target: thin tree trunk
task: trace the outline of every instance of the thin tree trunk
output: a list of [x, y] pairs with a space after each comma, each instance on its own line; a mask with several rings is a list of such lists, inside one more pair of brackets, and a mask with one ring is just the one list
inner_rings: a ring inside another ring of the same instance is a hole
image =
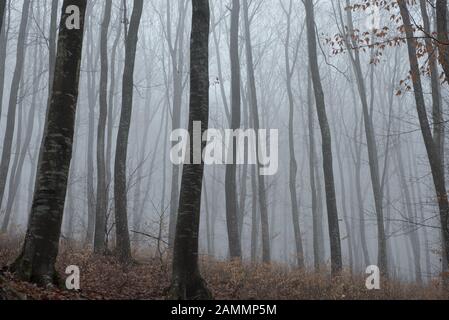
[[[236, 146], [237, 137], [232, 137], [232, 143], [233, 147], [232, 154], [232, 164], [226, 167], [225, 187], [226, 205], [226, 218], [228, 235], [229, 251], [231, 259], [241, 259], [241, 245], [238, 221], [238, 216], [237, 181], [237, 144]], [[231, 74], [231, 125], [231, 129], [235, 130], [240, 129], [241, 121], [241, 105], [240, 82], [239, 42], [239, 26], [240, 4], [239, 0], [232, 0], [231, 21], [230, 46]]]
[[143, 9], [143, 0], [135, 0], [128, 33], [126, 39], [126, 44], [125, 65], [123, 75], [122, 100], [122, 106], [119, 129], [117, 137], [117, 142], [115, 164], [114, 175], [115, 173], [114, 186], [115, 214], [116, 232], [116, 248], [119, 259], [123, 262], [128, 262], [131, 258], [131, 251], [128, 224], [127, 197], [127, 186], [126, 175], [128, 142], [133, 103], [134, 77], [134, 70], [138, 37], [138, 33]]
[[[23, 280], [33, 282], [44, 286], [57, 283], [57, 274], [54, 266], [58, 252], [63, 214], [72, 149], [79, 80], [86, 5], [86, 0], [64, 0], [62, 8], [62, 16], [60, 26], [55, 72], [51, 102], [48, 114], [39, 160], [33, 203], [27, 232], [21, 254], [12, 266], [12, 270]], [[66, 8], [72, 5], [78, 6], [80, 13], [80, 29], [66, 29], [66, 19], [71, 15], [66, 13]]]
[[431, 170], [436, 193], [436, 197], [439, 207], [440, 220], [442, 231], [442, 248], [446, 255], [446, 262], [449, 256], [449, 204], [442, 163], [438, 152], [438, 148], [433, 139], [432, 134], [427, 115], [420, 74], [418, 59], [416, 53], [416, 48], [413, 29], [410, 19], [409, 11], [405, 0], [398, 0], [399, 7], [404, 24], [406, 34], [411, 71], [416, 103], [417, 112], [424, 141], [430, 165]]
[[309, 61], [311, 70], [317, 111], [322, 135], [323, 163], [324, 174], [327, 204], [329, 232], [331, 255], [331, 263], [332, 275], [336, 275], [340, 273], [342, 269], [342, 263], [340, 235], [338, 215], [338, 211], [336, 201], [334, 177], [331, 135], [326, 110], [324, 94], [321, 82], [317, 54], [317, 44], [314, 13], [314, 6], [312, 1], [305, 1], [307, 31], [308, 41]]
[[101, 52], [101, 61], [100, 84], [99, 101], [100, 111], [98, 124], [97, 143], [97, 190], [96, 213], [94, 245], [94, 252], [102, 254], [105, 250], [106, 236], [106, 220], [108, 205], [108, 198], [105, 161], [105, 141], [106, 127], [108, 115], [108, 95], [107, 91], [108, 87], [108, 33], [112, 10], [112, 1], [105, 1], [104, 14], [101, 30], [100, 48]]
[[10, 8], [11, 0], [8, 1], [8, 21], [7, 25], [5, 20], [6, 16], [6, 0], [1, 2], [0, 6], [4, 6], [1, 10], [4, 12], [0, 12], [2, 23], [0, 29], [0, 118], [1, 120], [1, 115], [3, 111], [3, 98], [4, 88], [5, 72], [5, 68], [7, 53], [7, 44], [9, 32], [10, 24], [10, 12], [11, 12]]
[[10, 181], [8, 191], [8, 197], [5, 215], [0, 233], [6, 233], [9, 225], [13, 205], [21, 179], [26, 155], [30, 146], [33, 133], [35, 118], [35, 113], [37, 105], [38, 88], [37, 84], [39, 83], [40, 75], [39, 75], [42, 69], [42, 62], [38, 63], [37, 61], [38, 50], [36, 49], [34, 53], [33, 80], [34, 78], [32, 99], [28, 116], [27, 121], [25, 138], [22, 146], [21, 143], [21, 138], [19, 138], [22, 129], [18, 125], [17, 150], [17, 155], [14, 161], [13, 168], [16, 168], [10, 171]]
[[311, 190], [312, 212], [313, 236], [314, 267], [317, 273], [324, 264], [324, 237], [322, 221], [323, 223], [323, 215], [321, 201], [321, 186], [319, 182], [319, 177], [317, 174], [317, 157], [316, 150], [314, 121], [313, 104], [312, 85], [310, 77], [308, 77], [308, 86], [307, 90], [308, 110], [309, 150], [309, 164], [310, 186]]
[[[252, 108], [252, 114], [254, 125], [256, 132], [259, 130], [260, 126], [257, 96], [256, 84], [254, 68], [253, 50], [252, 48], [250, 26], [248, 0], [243, 0], [245, 33], [246, 43], [247, 70], [249, 82], [250, 101]], [[265, 263], [269, 263], [271, 259], [270, 240], [267, 203], [264, 176], [260, 175], [259, 166], [257, 166], [258, 184], [258, 194], [262, 232], [262, 261]], [[256, 153], [259, 154], [259, 137], [257, 137], [256, 148]]]
[[11, 155], [16, 119], [16, 113], [19, 89], [20, 85], [25, 62], [26, 46], [26, 34], [29, 17], [30, 5], [30, 0], [24, 0], [22, 8], [22, 12], [17, 45], [16, 65], [15, 67], [11, 84], [9, 104], [8, 107], [7, 121], [3, 143], [3, 148], [0, 166], [0, 208], [3, 201], [9, 169], [11, 159]]
[[[291, 24], [291, 20], [293, 1], [290, 0], [288, 10], [284, 9], [287, 19], [287, 32], [284, 47], [284, 51], [286, 75], [287, 89], [289, 108], [289, 151], [290, 161], [289, 188], [291, 203], [291, 211], [295, 242], [297, 266], [301, 269], [304, 269], [305, 265], [304, 260], [304, 253], [301, 235], [301, 232], [299, 220], [299, 212], [297, 186], [297, 179], [298, 165], [296, 160], [295, 151], [294, 123], [295, 111], [292, 84], [293, 75], [298, 53], [297, 49], [295, 49], [295, 55], [292, 63], [290, 60]], [[299, 42], [295, 47], [299, 48]]]
[[[383, 205], [383, 197], [380, 183], [378, 150], [375, 135], [373, 124], [372, 113], [369, 108], [365, 82], [363, 75], [360, 59], [359, 51], [355, 50], [353, 54], [349, 51], [349, 55], [357, 82], [359, 94], [362, 106], [365, 132], [368, 150], [369, 164], [373, 192], [376, 212], [377, 224], [378, 260], [378, 265], [383, 275], [388, 276], [388, 265], [386, 249], [386, 241], [384, 224]], [[348, 48], [350, 47], [349, 43], [352, 43], [352, 46], [355, 47], [355, 42], [352, 36], [354, 32], [352, 13], [352, 10], [346, 10], [347, 14], [348, 32], [346, 43]], [[346, 0], [346, 7], [350, 6], [350, 1]], [[372, 99], [374, 96], [374, 92], [371, 92]]]
[[[181, 114], [182, 108], [183, 84], [184, 62], [184, 28], [186, 12], [186, 2], [184, 1], [178, 1], [179, 9], [178, 13], [179, 17], [176, 35], [176, 39], [173, 45], [171, 30], [171, 13], [169, 9], [167, 9], [167, 40], [169, 47], [172, 65], [173, 81], [173, 99], [172, 122], [172, 130], [178, 130], [181, 126]], [[173, 246], [176, 228], [176, 224], [179, 200], [179, 186], [180, 166], [176, 165], [172, 165], [172, 172], [171, 190], [170, 201], [169, 232], [169, 247], [172, 248]], [[169, 2], [167, 8], [171, 8]], [[171, 146], [175, 145], [174, 141]]]
[[439, 51], [439, 59], [445, 74], [446, 81], [449, 81], [449, 47], [448, 24], [448, 0], [436, 0], [435, 6], [436, 10], [437, 35]]

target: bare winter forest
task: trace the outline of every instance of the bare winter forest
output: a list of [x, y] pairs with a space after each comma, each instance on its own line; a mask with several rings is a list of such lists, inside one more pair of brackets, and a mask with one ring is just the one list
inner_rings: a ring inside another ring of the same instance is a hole
[[449, 179], [449, 77], [449, 2], [445, 0], [0, 0], [0, 299], [396, 299], [449, 299], [449, 204], [447, 186]]

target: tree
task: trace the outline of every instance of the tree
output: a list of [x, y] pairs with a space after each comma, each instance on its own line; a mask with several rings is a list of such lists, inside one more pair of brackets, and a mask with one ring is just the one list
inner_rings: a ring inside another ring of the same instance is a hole
[[303, 0], [306, 12], [306, 20], [308, 44], [309, 60], [315, 96], [316, 106], [321, 130], [322, 138], [323, 164], [327, 206], [330, 244], [331, 254], [331, 262], [332, 274], [336, 275], [341, 272], [342, 268], [341, 243], [339, 226], [338, 213], [336, 201], [332, 149], [332, 145], [331, 134], [326, 111], [325, 99], [321, 81], [317, 55], [317, 37], [315, 27], [314, 3], [310, 0]]
[[[259, 111], [257, 96], [256, 82], [254, 67], [253, 51], [251, 37], [249, 10], [248, 0], [243, 0], [244, 21], [245, 29], [247, 69], [249, 92], [249, 99], [251, 107], [251, 111], [254, 128], [257, 132], [260, 128]], [[258, 177], [257, 191], [260, 209], [260, 216], [262, 235], [262, 261], [265, 263], [269, 263], [271, 259], [270, 240], [267, 200], [264, 176], [260, 175]], [[259, 154], [259, 138], [257, 135], [256, 149], [256, 153]], [[259, 172], [259, 168], [257, 168], [256, 172]]]
[[294, 52], [293, 63], [290, 59], [291, 27], [293, 0], [289, 0], [288, 10], [282, 4], [282, 8], [287, 19], [287, 28], [286, 39], [284, 45], [284, 53], [285, 61], [286, 79], [289, 108], [289, 140], [290, 164], [289, 187], [290, 195], [292, 206], [292, 220], [294, 232], [297, 264], [299, 268], [304, 268], [304, 256], [299, 219], [298, 197], [296, 183], [297, 185], [297, 179], [298, 166], [295, 155], [294, 123], [295, 110], [292, 84], [292, 80], [298, 56], [299, 45], [299, 41], [296, 43]]
[[442, 163], [438, 149], [432, 134], [427, 114], [419, 67], [419, 62], [417, 57], [416, 46], [413, 28], [406, 0], [398, 0], [400, 11], [404, 25], [407, 42], [407, 46], [410, 65], [416, 106], [421, 130], [425, 145], [433, 179], [439, 210], [440, 221], [442, 230], [442, 247], [445, 254], [443, 258], [448, 259], [449, 255], [449, 204]]
[[[378, 153], [378, 149], [373, 124], [372, 114], [370, 111], [367, 95], [367, 91], [362, 69], [360, 58], [360, 54], [357, 49], [352, 52], [348, 50], [348, 54], [350, 59], [357, 84], [358, 91], [360, 99], [362, 105], [365, 133], [367, 144], [372, 187], [375, 205], [377, 225], [378, 259], [378, 265], [381, 271], [384, 275], [388, 275], [387, 249], [387, 244], [384, 225], [383, 202], [383, 198], [380, 181]], [[351, 10], [347, 8], [347, 28], [348, 32], [345, 36], [345, 43], [348, 49], [355, 47], [353, 19]], [[346, 6], [350, 8], [350, 0], [346, 0]], [[342, 21], [341, 13], [341, 9], [339, 4], [340, 17]], [[373, 92], [370, 94], [373, 96]]]
[[318, 271], [323, 266], [325, 258], [324, 257], [324, 248], [323, 219], [322, 201], [320, 177], [318, 173], [318, 164], [316, 151], [315, 132], [314, 109], [311, 79], [308, 76], [307, 87], [307, 98], [308, 108], [307, 112], [308, 118], [309, 157], [309, 164], [310, 186], [312, 207], [313, 241], [314, 263], [315, 271]]
[[106, 126], [108, 114], [108, 33], [112, 10], [112, 1], [105, 1], [104, 14], [101, 30], [100, 48], [101, 52], [101, 61], [100, 84], [99, 98], [100, 112], [98, 124], [97, 145], [97, 190], [96, 213], [95, 227], [94, 246], [95, 253], [103, 253], [105, 249], [106, 227], [106, 218], [108, 205], [108, 201], [105, 160], [105, 144]]
[[[211, 294], [200, 274], [198, 263], [198, 240], [201, 200], [204, 171], [204, 162], [200, 164], [184, 164], [183, 171], [179, 207], [174, 245], [172, 280], [170, 292], [170, 298], [177, 300], [198, 300], [211, 298]], [[192, 26], [190, 48], [190, 93], [189, 116], [189, 128], [190, 138], [194, 137], [194, 122], [201, 122], [201, 136], [208, 129], [209, 113], [209, 50], [210, 10], [208, 0], [192, 0]], [[194, 148], [190, 148], [190, 158], [194, 159]], [[206, 146], [202, 144], [202, 149]]]
[[[79, 79], [84, 29], [84, 19], [87, 0], [64, 0], [62, 8], [61, 22], [59, 28], [58, 46], [53, 87], [45, 126], [45, 130], [41, 147], [33, 201], [28, 228], [21, 253], [12, 266], [12, 270], [23, 280], [32, 282], [44, 286], [57, 283], [57, 275], [54, 266], [58, 252], [69, 170], [72, 154], [72, 149], [76, 108], [77, 104]], [[72, 28], [66, 24], [74, 15], [77, 19], [77, 13], [70, 10], [71, 5], [79, 8], [79, 28]]]
[[[232, 137], [233, 147], [232, 153], [233, 159], [233, 164], [227, 166], [226, 171], [225, 185], [226, 207], [226, 218], [228, 234], [229, 250], [231, 258], [241, 258], [241, 247], [238, 218], [237, 182], [236, 184], [237, 169], [236, 162], [237, 156], [236, 137]], [[240, 72], [239, 49], [239, 26], [240, 4], [239, 0], [232, 0], [231, 21], [230, 48], [231, 72], [231, 128], [235, 130], [239, 129], [241, 124], [241, 104], [240, 81], [241, 77]]]
[[126, 170], [129, 134], [130, 129], [133, 104], [134, 76], [134, 70], [138, 37], [138, 33], [143, 9], [143, 0], [134, 0], [134, 5], [130, 22], [129, 30], [126, 37], [125, 50], [125, 65], [123, 73], [122, 98], [122, 105], [119, 128], [117, 138], [116, 155], [115, 159], [114, 180], [115, 219], [116, 237], [116, 248], [119, 259], [123, 262], [128, 262], [131, 258], [131, 251], [128, 225], [127, 202], [127, 191]]
[[25, 62], [27, 29], [29, 17], [30, 4], [30, 0], [24, 0], [22, 8], [21, 21], [20, 23], [17, 47], [16, 63], [11, 84], [7, 120], [4, 138], [2, 155], [0, 163], [0, 208], [2, 204], [5, 192], [11, 157], [12, 146], [15, 128], [18, 97], [21, 80]]

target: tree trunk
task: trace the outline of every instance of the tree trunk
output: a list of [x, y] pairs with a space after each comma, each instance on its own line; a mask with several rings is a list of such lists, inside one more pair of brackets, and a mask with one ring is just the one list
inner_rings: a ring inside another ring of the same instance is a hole
[[[173, 99], [172, 122], [172, 130], [178, 130], [181, 126], [181, 117], [183, 92], [184, 56], [184, 28], [186, 12], [186, 2], [184, 1], [179, 1], [178, 22], [176, 37], [177, 41], [173, 45], [171, 30], [171, 20], [170, 3], [167, 2], [167, 40], [169, 47], [172, 65], [173, 81]], [[176, 228], [176, 224], [179, 200], [179, 186], [180, 166], [176, 165], [172, 165], [172, 172], [171, 190], [170, 201], [169, 232], [169, 247], [172, 248], [173, 246]], [[171, 146], [175, 145], [174, 141]]]
[[[380, 183], [378, 151], [373, 124], [372, 113], [369, 108], [365, 82], [361, 65], [359, 51], [355, 49], [353, 55], [349, 50], [349, 55], [357, 83], [358, 90], [362, 106], [365, 132], [368, 150], [369, 164], [373, 192], [376, 212], [377, 224], [378, 260], [378, 265], [383, 275], [388, 276], [388, 267], [386, 247], [386, 240], [384, 224], [383, 203], [383, 197]], [[346, 43], [348, 48], [350, 48], [350, 42], [354, 48], [356, 44], [352, 37], [354, 32], [352, 13], [352, 10], [346, 10], [347, 14], [348, 31]], [[346, 0], [346, 7], [350, 6], [350, 1]], [[372, 99], [374, 96], [374, 92], [371, 92]]]
[[[198, 300], [211, 298], [211, 294], [200, 274], [198, 263], [198, 238], [200, 218], [201, 197], [204, 171], [204, 164], [201, 160], [199, 164], [184, 164], [182, 179], [178, 214], [174, 246], [172, 284], [169, 297], [176, 300]], [[191, 139], [203, 133], [208, 129], [209, 108], [209, 61], [208, 56], [210, 11], [209, 10], [209, 0], [192, 0], [192, 23], [190, 57], [190, 84], [189, 131]], [[194, 130], [194, 122], [201, 122], [201, 130]], [[190, 157], [195, 159], [194, 148], [190, 148]], [[205, 147], [203, 142], [201, 150]]]
[[[226, 167], [225, 187], [226, 205], [226, 218], [228, 235], [229, 251], [231, 259], [241, 259], [241, 245], [238, 221], [237, 184], [237, 167], [236, 163], [237, 157], [237, 138], [232, 136], [232, 143], [233, 147], [232, 154], [232, 164]], [[240, 4], [239, 0], [232, 0], [231, 21], [230, 48], [231, 72], [231, 129], [235, 130], [240, 129], [241, 123], [241, 105], [240, 82], [239, 42], [239, 26]]]
[[28, 21], [29, 20], [30, 0], [24, 0], [22, 8], [21, 20], [19, 30], [17, 46], [16, 65], [15, 67], [11, 84], [10, 95], [5, 133], [4, 138], [2, 155], [0, 165], [0, 208], [2, 204], [4, 196], [11, 157], [12, 146], [15, 128], [16, 118], [16, 113], [19, 89], [20, 85], [25, 62], [27, 29]]
[[131, 258], [131, 251], [128, 224], [127, 203], [127, 174], [126, 170], [129, 132], [133, 105], [134, 75], [134, 70], [139, 28], [143, 9], [143, 0], [135, 0], [128, 33], [126, 39], [125, 65], [123, 75], [122, 100], [122, 107], [117, 142], [114, 174], [115, 178], [114, 190], [115, 210], [116, 236], [116, 248], [119, 259], [123, 262], [128, 262]]
[[342, 268], [341, 245], [337, 205], [336, 201], [334, 177], [331, 135], [326, 110], [324, 94], [321, 82], [317, 54], [317, 43], [315, 27], [314, 6], [312, 1], [305, 1], [307, 31], [308, 41], [309, 60], [312, 76], [313, 85], [315, 94], [316, 105], [322, 136], [323, 164], [327, 205], [329, 232], [331, 255], [331, 263], [332, 275], [335, 276], [341, 272]]
[[439, 212], [442, 231], [442, 246], [446, 261], [449, 256], [449, 207], [448, 198], [443, 169], [441, 160], [438, 152], [438, 148], [433, 139], [432, 134], [427, 115], [423, 91], [422, 86], [418, 59], [416, 53], [416, 46], [414, 38], [414, 34], [406, 1], [404, 0], [398, 0], [401, 14], [405, 28], [411, 71], [417, 111], [421, 129], [428, 157], [436, 193], [436, 197], [439, 207]]
[[106, 234], [106, 219], [108, 204], [108, 196], [106, 183], [105, 150], [105, 142], [106, 126], [108, 115], [108, 65], [108, 33], [112, 10], [112, 1], [105, 1], [104, 14], [101, 30], [100, 48], [101, 52], [101, 61], [100, 84], [99, 101], [100, 111], [98, 124], [97, 143], [97, 190], [96, 213], [95, 227], [94, 246], [94, 252], [102, 254], [105, 250]]
[[[23, 280], [33, 282], [44, 286], [56, 283], [57, 277], [54, 265], [58, 253], [60, 236], [69, 170], [71, 160], [76, 107], [77, 103], [79, 79], [84, 29], [84, 18], [86, 6], [86, 0], [64, 0], [62, 8], [62, 15], [61, 19], [52, 96], [40, 153], [33, 203], [27, 232], [21, 254], [12, 266], [12, 270]], [[66, 19], [71, 15], [66, 13], [66, 8], [75, 4], [80, 10], [80, 29], [66, 29]]]
[[437, 29], [438, 37], [437, 35], [439, 50], [439, 59], [445, 74], [445, 78], [448, 83], [449, 81], [449, 47], [448, 24], [447, 20], [448, 18], [447, 10], [448, 6], [448, 0], [436, 0], [435, 7], [436, 5], [436, 15]]
[[[284, 10], [287, 18], [287, 31], [284, 49], [285, 64], [287, 88], [289, 107], [289, 157], [290, 162], [289, 187], [291, 203], [291, 211], [295, 242], [296, 256], [297, 265], [300, 269], [304, 269], [305, 265], [304, 260], [304, 253], [301, 235], [301, 232], [299, 220], [299, 210], [297, 190], [296, 183], [297, 185], [297, 179], [298, 165], [296, 160], [295, 151], [294, 122], [295, 111], [294, 108], [294, 102], [292, 84], [292, 80], [298, 53], [296, 48], [295, 51], [295, 55], [293, 58], [293, 64], [290, 60], [291, 24], [291, 20], [293, 1], [290, 0], [288, 10]], [[300, 44], [296, 44], [297, 49]]]
[[324, 264], [324, 238], [322, 221], [323, 223], [323, 215], [321, 201], [321, 185], [318, 183], [320, 178], [317, 174], [317, 159], [315, 137], [314, 118], [313, 107], [312, 84], [309, 76], [308, 78], [307, 98], [308, 100], [308, 114], [309, 148], [309, 167], [310, 183], [312, 207], [313, 240], [314, 264], [315, 271], [318, 272]]
[[[250, 25], [248, 0], [243, 0], [245, 29], [246, 47], [247, 69], [250, 90], [249, 99], [251, 105], [254, 128], [257, 132], [260, 128], [259, 114], [258, 107], [256, 84], [254, 68], [253, 49], [252, 49]], [[269, 263], [271, 259], [269, 224], [268, 219], [268, 211], [265, 186], [265, 181], [264, 176], [260, 175], [259, 169], [260, 169], [258, 164], [256, 174], [258, 177], [258, 197], [259, 201], [262, 235], [262, 261], [265, 263]], [[256, 153], [259, 154], [259, 138], [257, 134]]]

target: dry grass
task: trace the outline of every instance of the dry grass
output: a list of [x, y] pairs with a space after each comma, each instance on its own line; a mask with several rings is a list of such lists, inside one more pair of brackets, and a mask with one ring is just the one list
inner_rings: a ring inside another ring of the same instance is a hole
[[[441, 291], [437, 283], [422, 287], [394, 282], [383, 284], [381, 291], [366, 291], [364, 278], [352, 277], [348, 274], [343, 274], [339, 279], [331, 281], [329, 277], [324, 274], [306, 273], [289, 269], [278, 265], [249, 265], [236, 262], [221, 262], [204, 259], [201, 263], [202, 272], [216, 299], [223, 300], [257, 299], [262, 300], [313, 300], [318, 299], [334, 300], [405, 299], [409, 300], [422, 299], [448, 299], [449, 295]], [[30, 299], [93, 299], [136, 299], [151, 300], [164, 299], [169, 283], [170, 269], [168, 260], [150, 259], [142, 253], [134, 255], [138, 263], [128, 267], [123, 267], [112, 257], [103, 257], [93, 256], [89, 251], [78, 248], [65, 247], [57, 260], [57, 268], [62, 276], [67, 265], [79, 265], [81, 272], [81, 292], [73, 293], [56, 289], [42, 289], [30, 284], [17, 281], [10, 274], [5, 274], [6, 285]], [[18, 252], [19, 242], [0, 238], [0, 267], [12, 261]]]

